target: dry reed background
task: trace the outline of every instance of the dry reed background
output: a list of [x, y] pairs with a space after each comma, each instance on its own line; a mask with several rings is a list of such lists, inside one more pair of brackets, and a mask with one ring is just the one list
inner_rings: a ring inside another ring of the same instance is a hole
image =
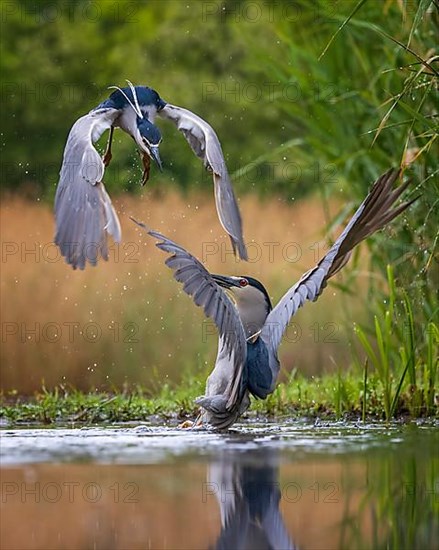
[[[317, 242], [321, 255], [324, 250], [324, 216], [321, 202], [317, 198], [297, 203], [274, 198], [263, 202], [249, 195], [240, 200], [251, 260], [248, 264], [238, 263], [229, 252], [230, 246], [217, 220], [212, 195], [206, 193], [183, 196], [175, 191], [162, 196], [148, 189], [141, 196], [121, 195], [114, 201], [121, 218], [124, 239], [119, 247], [112, 246], [110, 261], [84, 271], [73, 271], [58, 255], [52, 243], [54, 223], [50, 205], [15, 197], [5, 198], [1, 207], [2, 256], [1, 308], [2, 314], [1, 380], [3, 390], [29, 394], [45, 385], [49, 388], [62, 382], [83, 389], [120, 387], [125, 384], [139, 384], [153, 389], [167, 380], [179, 381], [184, 373], [207, 372], [215, 358], [217, 338], [212, 325], [206, 325], [202, 312], [183, 293], [164, 264], [165, 255], [154, 247], [154, 241], [140, 232], [129, 219], [129, 214], [181, 243], [199, 258], [204, 258], [210, 271], [228, 274], [247, 274], [258, 278], [266, 285], [274, 301], [307, 269], [317, 261]], [[351, 358], [352, 319], [359, 320], [367, 295], [361, 292], [346, 305], [346, 298], [331, 285], [316, 304], [308, 304], [294, 320], [298, 324], [289, 331], [290, 338], [297, 341], [282, 344], [281, 357], [286, 373], [295, 367], [311, 375], [337, 366], [346, 367]], [[331, 214], [338, 212], [338, 204], [331, 202]], [[360, 271], [359, 284], [365, 284], [365, 273]], [[368, 253], [364, 246], [360, 254], [364, 259]], [[205, 254], [217, 248], [217, 254]]]

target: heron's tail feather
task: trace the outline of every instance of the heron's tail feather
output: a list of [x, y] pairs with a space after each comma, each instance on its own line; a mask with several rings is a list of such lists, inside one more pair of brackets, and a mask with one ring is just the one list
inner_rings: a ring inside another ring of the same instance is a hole
[[227, 429], [236, 421], [239, 415], [239, 407], [237, 406], [230, 410], [227, 409], [227, 397], [222, 394], [210, 396], [203, 396], [196, 399], [195, 402], [203, 408], [207, 413], [207, 422], [213, 427], [217, 429]]

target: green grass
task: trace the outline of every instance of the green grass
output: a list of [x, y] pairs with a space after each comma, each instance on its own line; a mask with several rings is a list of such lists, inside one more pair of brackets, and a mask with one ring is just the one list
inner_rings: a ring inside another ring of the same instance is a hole
[[[181, 385], [162, 384], [154, 394], [140, 387], [113, 393], [85, 393], [66, 386], [59, 386], [50, 391], [44, 388], [30, 398], [23, 398], [11, 392], [1, 395], [0, 416], [8, 426], [26, 423], [49, 424], [71, 424], [76, 425], [153, 420], [158, 422], [179, 420], [194, 417], [199, 411], [193, 400], [204, 392], [204, 379], [186, 376]], [[375, 420], [387, 420], [386, 408], [388, 400], [387, 387], [379, 372], [369, 372], [367, 379], [367, 392], [365, 393], [364, 374], [358, 367], [352, 367], [346, 372], [337, 372], [317, 377], [307, 378], [294, 371], [288, 381], [279, 384], [274, 392], [265, 400], [253, 400], [252, 405], [244, 418], [257, 418], [262, 417], [276, 419], [323, 418], [327, 420], [347, 419], [368, 421]], [[393, 408], [393, 418], [406, 420], [430, 417], [439, 418], [438, 397], [430, 392], [420, 392], [417, 398], [420, 402], [416, 410], [412, 406], [413, 394], [411, 385], [399, 387], [398, 397]], [[424, 377], [427, 388], [430, 379]], [[419, 371], [419, 384], [423, 377]]]
[[381, 307], [379, 313], [374, 316], [374, 331], [367, 332], [366, 328], [356, 326], [355, 331], [367, 358], [364, 368], [363, 394], [368, 392], [368, 363], [372, 365], [383, 392], [385, 418], [388, 422], [395, 415], [405, 387], [409, 398], [405, 400], [412, 416], [416, 417], [419, 411], [425, 409], [428, 414], [433, 411], [439, 354], [439, 328], [433, 321], [423, 325], [415, 325], [412, 302], [406, 291], [398, 291], [395, 286], [393, 266], [387, 265], [388, 290], [388, 298]]

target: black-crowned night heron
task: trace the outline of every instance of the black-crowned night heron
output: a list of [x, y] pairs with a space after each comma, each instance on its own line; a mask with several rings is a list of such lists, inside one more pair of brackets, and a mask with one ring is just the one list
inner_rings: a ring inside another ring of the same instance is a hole
[[274, 308], [262, 283], [250, 277], [213, 275], [195, 258], [183, 248], [160, 233], [150, 230], [138, 222], [154, 238], [159, 240], [156, 247], [172, 255], [164, 263], [174, 271], [174, 278], [183, 284], [183, 289], [216, 325], [219, 332], [219, 347], [215, 366], [207, 381], [206, 395], [196, 400], [202, 408], [201, 423], [220, 429], [229, 428], [250, 405], [250, 395], [263, 399], [274, 391], [279, 371], [278, 348], [291, 318], [306, 301], [315, 301], [320, 295], [330, 279], [347, 263], [354, 247], [373, 233], [384, 227], [410, 205], [413, 201], [405, 202], [393, 208], [396, 201], [407, 187], [409, 181], [393, 189], [393, 185], [401, 172], [392, 169], [378, 179], [363, 202], [329, 251], [314, 268], [305, 273], [297, 283], [289, 289]]
[[[165, 102], [156, 91], [145, 86], [134, 86], [128, 81], [129, 86], [123, 89], [117, 88], [107, 99], [86, 115], [78, 119], [71, 129], [66, 144], [55, 201], [56, 231], [55, 240], [67, 262], [74, 268], [83, 269], [87, 262], [95, 266], [99, 257], [108, 258], [107, 235], [111, 235], [116, 243], [121, 241], [121, 230], [119, 220], [103, 184], [104, 171], [111, 159], [111, 146], [114, 128], [119, 127], [133, 137], [141, 153], [144, 167], [142, 182], [146, 182], [149, 176], [151, 157], [161, 169], [159, 150], [162, 135], [154, 122], [157, 114], [173, 122], [184, 135], [195, 154], [202, 160], [206, 168], [213, 173], [216, 207], [221, 224], [230, 237], [234, 251], [243, 259], [247, 259], [247, 253], [243, 238], [241, 217], [230, 180], [219, 140], [213, 128], [205, 121], [191, 111]], [[110, 132], [107, 149], [102, 159], [93, 145], [108, 128]]]

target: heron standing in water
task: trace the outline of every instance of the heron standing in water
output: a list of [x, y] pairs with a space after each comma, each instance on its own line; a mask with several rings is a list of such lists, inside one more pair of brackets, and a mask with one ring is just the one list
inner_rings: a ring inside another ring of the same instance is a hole
[[215, 324], [219, 333], [218, 353], [215, 366], [207, 381], [205, 395], [197, 400], [203, 411], [197, 422], [219, 429], [229, 428], [250, 406], [250, 395], [264, 400], [275, 388], [280, 368], [278, 349], [287, 326], [299, 308], [307, 301], [316, 301], [327, 284], [328, 280], [343, 268], [348, 261], [355, 246], [375, 232], [381, 229], [412, 204], [413, 200], [394, 206], [394, 204], [408, 186], [409, 181], [395, 188], [394, 184], [401, 172], [397, 170], [389, 170], [374, 183], [368, 195], [326, 255], [295, 284], [287, 291], [274, 308], [267, 291], [260, 281], [248, 276], [228, 276], [211, 274], [200, 262], [182, 247], [158, 232], [150, 230], [142, 223], [135, 222], [146, 229], [149, 235], [159, 241], [156, 246], [171, 256], [164, 263], [174, 271], [174, 278], [183, 285], [184, 290]]

